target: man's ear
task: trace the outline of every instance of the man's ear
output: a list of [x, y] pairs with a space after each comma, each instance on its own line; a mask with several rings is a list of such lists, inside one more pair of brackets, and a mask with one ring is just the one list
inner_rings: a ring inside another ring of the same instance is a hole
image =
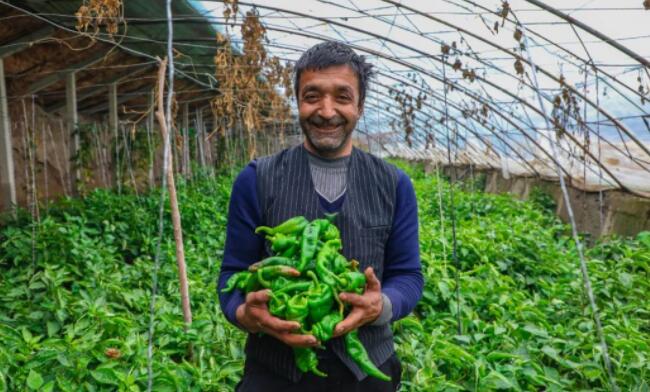
[[361, 100], [358, 106], [359, 111], [358, 109], [359, 114], [358, 116], [359, 118], [363, 116], [364, 108], [364, 100]]

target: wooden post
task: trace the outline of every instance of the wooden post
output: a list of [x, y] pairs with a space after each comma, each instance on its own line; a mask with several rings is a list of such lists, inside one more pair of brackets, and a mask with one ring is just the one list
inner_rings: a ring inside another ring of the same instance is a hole
[[11, 128], [8, 107], [8, 101], [6, 89], [3, 60], [4, 59], [0, 58], [0, 196], [4, 209], [15, 211], [16, 202], [16, 195], [12, 146], [12, 141]]
[[109, 111], [109, 132], [114, 138], [116, 147], [115, 148], [115, 156], [114, 160], [115, 164], [114, 183], [120, 191], [121, 189], [121, 181], [118, 155], [119, 151], [117, 146], [119, 145], [118, 122], [117, 83], [111, 83], [108, 89]]
[[[171, 161], [171, 151], [167, 150], [170, 161], [167, 167], [167, 173], [163, 173], [167, 178], [167, 184], [169, 195], [172, 223], [176, 248], [176, 254], [179, 277], [181, 300], [182, 308], [186, 331], [191, 326], [192, 320], [190, 301], [189, 286], [187, 277], [180, 212], [177, 199], [174, 177], [173, 161]], [[164, 146], [170, 149], [172, 143], [164, 143], [168, 137], [168, 133], [166, 116], [163, 105], [163, 101], [165, 82], [165, 71], [167, 63], [167, 58], [160, 63], [160, 67], [158, 75], [158, 109], [156, 115], [163, 140]], [[190, 356], [191, 354], [191, 345], [190, 347]], [[171, 116], [171, 113], [166, 114]]]
[[70, 177], [71, 194], [76, 195], [78, 190], [78, 183], [80, 180], [80, 169], [77, 162], [72, 160], [76, 158], [80, 148], [80, 138], [78, 126], [77, 98], [76, 93], [76, 76], [74, 72], [72, 72], [65, 75], [66, 89], [66, 106], [65, 117], [68, 136], [70, 137], [70, 146], [69, 153], [68, 170]]

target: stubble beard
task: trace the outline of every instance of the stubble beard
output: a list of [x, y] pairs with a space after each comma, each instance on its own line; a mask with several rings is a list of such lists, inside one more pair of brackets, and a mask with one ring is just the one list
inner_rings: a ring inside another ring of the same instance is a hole
[[349, 130], [346, 129], [348, 124], [346, 123], [339, 125], [336, 131], [331, 131], [326, 133], [322, 132], [315, 126], [309, 122], [309, 119], [300, 119], [300, 125], [305, 136], [308, 142], [320, 156], [330, 156], [342, 150], [350, 138], [353, 128]]

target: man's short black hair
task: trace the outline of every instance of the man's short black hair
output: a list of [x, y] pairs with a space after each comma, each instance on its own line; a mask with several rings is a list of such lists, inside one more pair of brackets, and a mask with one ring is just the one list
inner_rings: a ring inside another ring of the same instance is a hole
[[350, 66], [357, 76], [359, 86], [359, 105], [363, 104], [366, 96], [366, 92], [370, 77], [373, 75], [372, 64], [367, 63], [364, 56], [356, 54], [352, 49], [343, 43], [335, 41], [326, 41], [313, 46], [304, 53], [296, 63], [294, 67], [294, 88], [297, 100], [299, 100], [299, 84], [301, 73], [305, 70], [320, 70], [331, 66], [346, 65]]

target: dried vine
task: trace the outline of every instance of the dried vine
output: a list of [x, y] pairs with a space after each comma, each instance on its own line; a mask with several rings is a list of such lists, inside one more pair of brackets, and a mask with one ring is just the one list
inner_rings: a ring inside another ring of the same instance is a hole
[[125, 24], [124, 13], [124, 6], [122, 0], [83, 0], [83, 2], [75, 14], [77, 20], [76, 29], [87, 33], [89, 29], [92, 31], [91, 35], [94, 36], [100, 33], [100, 27], [105, 26], [106, 32], [111, 38], [117, 33], [121, 24]]
[[[216, 69], [216, 78], [219, 83], [220, 94], [211, 101], [212, 112], [218, 120], [213, 132], [224, 136], [228, 130], [244, 129], [246, 133], [248, 159], [253, 158], [257, 153], [257, 134], [279, 122], [281, 130], [292, 120], [289, 102], [292, 93], [291, 84], [291, 68], [282, 64], [278, 58], [268, 56], [264, 45], [267, 40], [265, 27], [261, 24], [257, 10], [253, 9], [247, 12], [241, 26], [243, 45], [242, 53], [234, 53], [230, 36], [218, 33], [216, 39], [219, 48], [214, 58]], [[237, 1], [226, 2], [226, 6], [223, 14], [226, 19], [235, 18], [237, 11]]]

